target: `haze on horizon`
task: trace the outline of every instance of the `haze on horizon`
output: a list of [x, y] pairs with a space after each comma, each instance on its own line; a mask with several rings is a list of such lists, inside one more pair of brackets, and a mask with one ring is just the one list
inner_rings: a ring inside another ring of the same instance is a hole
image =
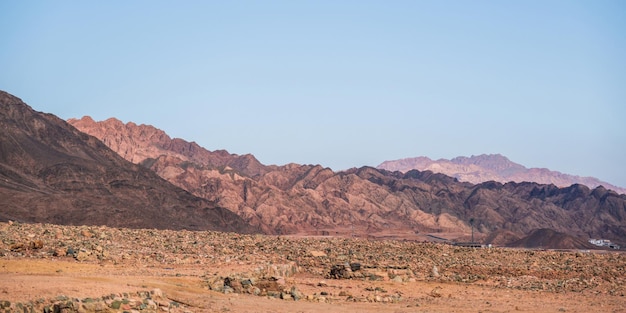
[[211, 150], [224, 149], [237, 154], [253, 153], [264, 164], [304, 163], [324, 165], [338, 170], [366, 165], [375, 166], [383, 161], [424, 155], [433, 159], [497, 153], [527, 167], [541, 167], [581, 176], [592, 176], [625, 188], [626, 171], [626, 2], [614, 1], [250, 1], [227, 2], [189, 1], [178, 3], [164, 1], [56, 2], [0, 2], [0, 88], [19, 97], [35, 109], [67, 119], [88, 115], [99, 121], [113, 116], [125, 122], [149, 124]]

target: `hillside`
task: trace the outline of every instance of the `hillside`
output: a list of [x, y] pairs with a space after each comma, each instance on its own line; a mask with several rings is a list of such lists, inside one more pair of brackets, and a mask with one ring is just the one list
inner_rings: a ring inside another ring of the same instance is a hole
[[563, 173], [543, 168], [527, 168], [510, 160], [498, 154], [482, 155], [468, 157], [457, 157], [450, 160], [445, 159], [433, 160], [427, 157], [419, 157], [388, 161], [382, 163], [376, 168], [392, 171], [406, 172], [411, 170], [430, 171], [454, 177], [461, 181], [477, 184], [489, 181], [494, 181], [503, 183], [510, 182], [535, 182], [541, 184], [552, 184], [558, 187], [568, 187], [574, 184], [581, 184], [593, 188], [600, 186], [626, 195], [626, 188], [618, 187], [593, 177], [582, 177]]
[[[546, 228], [580, 237], [605, 238], [620, 241], [626, 238], [626, 196], [598, 187], [592, 190], [582, 185], [575, 185], [565, 188], [534, 183], [502, 183], [491, 182], [474, 185], [428, 171], [391, 172], [367, 167], [338, 172], [316, 165], [258, 166], [266, 171], [253, 176], [246, 174], [245, 168], [215, 167], [216, 161], [194, 162], [194, 153], [210, 156], [215, 152], [196, 150], [190, 154], [174, 153], [168, 149], [156, 149], [149, 153], [141, 151], [146, 157], [134, 161], [153, 170], [162, 177], [197, 196], [208, 199], [237, 213], [250, 223], [272, 234], [327, 235], [361, 236], [425, 240], [424, 234], [433, 233], [445, 234], [451, 239], [468, 240], [471, 232], [469, 220], [474, 217], [478, 239], [500, 230], [510, 231], [509, 240], [519, 239], [537, 228]], [[97, 138], [112, 138], [107, 125], [123, 125], [134, 130], [122, 130], [127, 134], [145, 134], [150, 126], [107, 121], [95, 122], [88, 118], [68, 121]], [[130, 136], [120, 139], [127, 142], [145, 141], [144, 149], [167, 145], [152, 145], [147, 141]], [[220, 156], [230, 164], [240, 155]]]
[[580, 238], [573, 237], [566, 234], [554, 231], [550, 229], [536, 229], [525, 237], [510, 243], [506, 246], [512, 247], [529, 248], [537, 249], [535, 248], [567, 249], [596, 249], [598, 248], [587, 241]]
[[176, 229], [194, 229], [236, 231], [249, 233], [257, 231], [234, 213], [173, 185], [146, 168], [128, 162], [97, 139], [83, 133], [54, 115], [37, 112], [17, 98], [0, 90], [0, 203], [0, 221], [40, 222], [70, 225], [105, 225], [115, 227]]

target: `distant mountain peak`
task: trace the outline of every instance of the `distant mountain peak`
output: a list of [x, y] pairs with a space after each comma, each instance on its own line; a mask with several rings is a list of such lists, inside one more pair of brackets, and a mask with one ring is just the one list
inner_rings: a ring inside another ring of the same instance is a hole
[[461, 156], [450, 159], [439, 159], [435, 161], [423, 156], [382, 162], [377, 168], [393, 171], [406, 172], [413, 169], [422, 171], [427, 170], [451, 176], [460, 180], [476, 184], [492, 180], [503, 183], [511, 181], [516, 182], [534, 182], [542, 184], [553, 184], [560, 187], [568, 187], [573, 184], [581, 184], [593, 188], [600, 186], [613, 190], [619, 193], [626, 194], [626, 189], [599, 180], [593, 177], [582, 177], [542, 168], [528, 168], [511, 160], [500, 154], [481, 154], [468, 157]]
[[469, 157], [464, 156], [460, 156], [450, 159], [451, 162], [460, 164], [467, 163], [471, 163], [475, 164], [487, 162], [494, 162], [511, 163], [516, 164], [511, 162], [508, 158], [500, 154], [481, 154], [479, 155], [472, 155]]

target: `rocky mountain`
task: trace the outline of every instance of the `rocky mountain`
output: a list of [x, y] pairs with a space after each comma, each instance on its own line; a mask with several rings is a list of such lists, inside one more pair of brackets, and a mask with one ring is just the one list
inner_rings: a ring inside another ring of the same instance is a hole
[[100, 140], [128, 161], [135, 163], [140, 163], [148, 159], [155, 159], [162, 156], [172, 156], [191, 163], [202, 164], [211, 168], [230, 168], [247, 176], [255, 177], [268, 172], [271, 167], [264, 166], [252, 154], [242, 155], [233, 155], [224, 150], [208, 151], [194, 142], [190, 142], [177, 138], [172, 139], [165, 132], [150, 125], [137, 125], [131, 122], [125, 124], [114, 118], [97, 123], [90, 117], [86, 116], [81, 119], [70, 119], [68, 122], [85, 133], [92, 134], [97, 134]]
[[0, 90], [0, 221], [14, 220], [24, 222], [35, 222], [74, 225], [104, 225], [116, 227], [174, 229], [204, 229], [250, 233], [258, 231], [245, 222], [237, 215], [205, 199], [199, 198], [180, 188], [173, 185], [146, 168], [126, 161], [99, 140], [80, 131], [53, 115], [35, 111], [20, 99]]
[[[492, 233], [495, 241], [505, 244], [523, 237], [536, 229], [549, 229], [584, 238], [606, 238], [622, 242], [626, 236], [626, 195], [620, 195], [603, 187], [592, 189], [582, 185], [575, 185], [565, 188], [535, 183], [508, 183], [488, 182], [473, 185], [448, 176], [427, 171], [392, 172], [368, 167], [336, 172], [318, 165], [299, 165], [271, 166], [255, 165], [255, 172], [247, 172], [245, 167], [235, 167], [236, 162], [241, 156], [218, 152], [221, 161], [212, 160], [216, 153], [199, 148], [173, 152], [167, 140], [156, 144], [147, 139], [136, 138], [127, 134], [157, 133], [154, 127], [110, 120], [98, 123], [87, 117], [80, 120], [69, 120], [71, 124], [115, 147], [108, 138], [116, 138], [115, 132], [106, 125], [124, 126], [117, 142], [127, 142], [122, 147], [133, 143], [136, 150], [131, 154], [118, 151], [128, 158], [143, 156], [132, 160], [154, 171], [177, 186], [235, 212], [253, 225], [273, 234], [330, 235], [347, 235], [419, 239], [426, 234], [437, 233], [460, 240], [469, 240], [471, 231], [469, 221], [473, 218], [477, 238], [483, 239]], [[189, 144], [180, 139], [169, 139], [183, 146]], [[203, 162], [195, 158], [195, 154], [207, 156]]]
[[377, 168], [392, 171], [406, 172], [411, 170], [432, 171], [454, 177], [461, 181], [477, 184], [489, 181], [495, 181], [503, 183], [510, 182], [534, 182], [542, 184], [553, 184], [559, 187], [567, 187], [577, 183], [593, 188], [600, 186], [610, 189], [622, 194], [626, 194], [626, 188], [618, 187], [593, 177], [582, 177], [563, 173], [543, 168], [527, 168], [511, 161], [507, 158], [498, 154], [483, 155], [467, 157], [457, 157], [450, 160], [445, 159], [433, 160], [427, 157], [419, 157], [402, 159], [382, 162]]

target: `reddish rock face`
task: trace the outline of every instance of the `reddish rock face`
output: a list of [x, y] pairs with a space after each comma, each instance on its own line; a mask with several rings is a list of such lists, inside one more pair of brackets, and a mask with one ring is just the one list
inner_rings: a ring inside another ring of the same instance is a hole
[[[171, 139], [163, 132], [151, 126], [130, 123], [124, 124], [114, 119], [98, 122], [86, 117], [79, 120], [73, 119], [68, 121], [80, 130], [100, 139], [127, 159], [151, 169], [167, 180], [199, 197], [205, 198], [236, 213], [253, 225], [270, 234], [365, 236], [384, 238], [428, 239], [426, 233], [445, 233], [448, 238], [469, 241], [471, 232], [469, 220], [473, 218], [476, 238], [481, 240], [493, 232], [493, 243], [504, 244], [517, 240], [535, 229], [548, 228], [575, 236], [617, 239], [626, 237], [626, 231], [622, 225], [626, 217], [626, 197], [600, 187], [593, 190], [581, 185], [564, 188], [534, 183], [508, 183], [488, 182], [475, 185], [461, 182], [454, 178], [429, 171], [390, 172], [368, 167], [336, 172], [318, 165], [302, 165], [266, 166], [261, 164], [251, 155], [242, 156], [229, 154], [225, 151], [208, 151], [194, 143], [189, 143], [181, 139]], [[512, 171], [522, 166], [501, 162], [490, 166], [495, 170]], [[468, 167], [477, 166], [483, 163], [472, 164], [467, 160], [456, 160]], [[430, 162], [425, 157], [420, 162]]]
[[239, 155], [231, 154], [224, 150], [208, 151], [194, 142], [190, 142], [177, 138], [172, 139], [165, 132], [152, 126], [143, 124], [139, 125], [131, 122], [125, 124], [113, 117], [101, 122], [95, 122], [90, 116], [86, 116], [81, 119], [68, 119], [69, 123], [81, 131], [99, 138], [102, 142], [128, 161], [138, 164], [147, 160], [154, 159], [164, 156], [170, 156], [178, 158], [183, 161], [198, 164], [212, 168], [231, 168], [247, 176], [254, 177], [268, 172], [272, 167], [264, 166], [252, 155]]
[[543, 168], [527, 168], [511, 161], [500, 154], [484, 155], [454, 158], [450, 160], [444, 159], [434, 160], [424, 157], [409, 158], [382, 162], [377, 168], [392, 171], [406, 172], [412, 170], [426, 171], [427, 170], [457, 178], [458, 180], [477, 184], [489, 181], [495, 181], [503, 183], [510, 182], [535, 182], [541, 184], [553, 184], [559, 187], [568, 187], [574, 184], [581, 184], [593, 188], [603, 186], [608, 189], [613, 190], [621, 194], [626, 194], [626, 189], [599, 180], [593, 177], [583, 177], [561, 173]]
[[80, 131], [53, 115], [36, 112], [18, 98], [0, 90], [0, 182], [0, 221], [12, 220], [26, 222], [36, 222], [72, 225], [80, 224], [140, 228], [183, 229], [198, 229], [251, 232], [255, 229], [231, 212], [173, 185], [146, 168], [126, 161], [99, 140]]

